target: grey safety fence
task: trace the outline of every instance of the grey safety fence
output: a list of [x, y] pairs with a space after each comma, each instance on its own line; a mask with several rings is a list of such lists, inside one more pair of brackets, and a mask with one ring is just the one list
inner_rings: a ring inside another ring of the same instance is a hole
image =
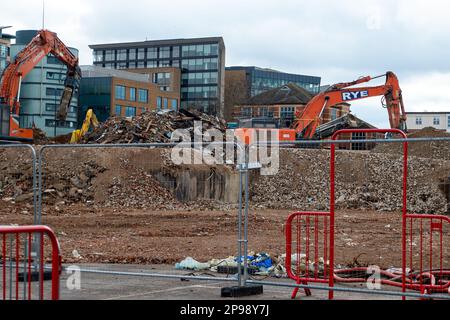
[[[348, 145], [381, 144], [394, 145], [396, 144], [400, 146], [400, 154], [396, 155], [401, 155], [403, 150], [402, 147], [405, 142], [410, 146], [415, 143], [420, 144], [450, 143], [450, 137], [422, 138], [411, 138], [407, 139], [401, 138], [394, 138], [387, 136], [383, 139], [378, 138], [372, 139], [353, 138], [346, 140], [336, 140], [281, 142], [277, 141], [264, 141], [251, 144], [248, 148], [246, 155], [248, 160], [252, 149], [272, 147], [283, 149], [296, 149], [300, 150], [325, 148], [331, 146]], [[262, 285], [278, 287], [287, 287], [297, 289], [330, 291], [354, 293], [359, 294], [376, 295], [408, 298], [419, 298], [450, 299], [450, 295], [445, 294], [428, 294], [413, 292], [407, 292], [383, 290], [379, 289], [375, 290], [357, 288], [349, 286], [337, 286], [331, 287], [324, 285], [305, 283], [290, 284], [271, 281], [260, 281], [256, 279], [252, 279], [246, 271], [243, 279], [245, 285]], [[249, 234], [248, 225], [248, 213], [250, 209], [250, 202], [247, 197], [244, 206], [245, 217], [244, 243], [249, 244], [248, 238]], [[262, 165], [258, 162], [258, 158], [253, 157], [253, 162], [247, 162], [247, 168], [257, 168]], [[244, 252], [244, 266], [248, 266], [247, 257], [247, 251]], [[252, 191], [250, 186], [246, 186], [246, 192]], [[398, 250], [401, 251], [400, 241]], [[250, 181], [247, 176], [246, 182]], [[358, 148], [355, 150], [365, 150]], [[450, 180], [450, 173], [448, 179]]]
[[[33, 233], [30, 239], [26, 238], [22, 239], [24, 244], [23, 249], [24, 262], [20, 268], [24, 275], [29, 274], [33, 279], [33, 281], [39, 281], [39, 282], [35, 289], [40, 291], [43, 287], [43, 279], [42, 270], [40, 262], [40, 237], [38, 235]], [[33, 221], [25, 224], [30, 225], [38, 225], [39, 218], [38, 209], [37, 167], [37, 153], [35, 148], [31, 145], [26, 144], [12, 143], [7, 141], [0, 144], [0, 150], [6, 150], [19, 149], [28, 150], [30, 154], [32, 173], [31, 172], [32, 179]], [[16, 247], [16, 254], [19, 254], [18, 246], [19, 238], [15, 239], [10, 238], [8, 243], [10, 248]], [[4, 267], [8, 269], [10, 273], [13, 271], [12, 258], [10, 255], [8, 265], [6, 262], [7, 257], [4, 257]], [[31, 294], [31, 285], [29, 284], [28, 292], [26, 292], [26, 282], [27, 278], [22, 280], [23, 284], [23, 290], [24, 298]], [[12, 297], [11, 289], [12, 287], [13, 277], [9, 276], [9, 297]], [[7, 247], [4, 240], [4, 252]], [[14, 284], [18, 287], [18, 282]], [[2, 285], [6, 286], [6, 282]], [[11, 256], [12, 249], [11, 249], [10, 254]]]
[[37, 185], [37, 166], [36, 168], [37, 160], [37, 154], [35, 149], [32, 145], [22, 144], [9, 143], [7, 144], [0, 144], [0, 150], [5, 149], [5, 150], [12, 149], [22, 149], [29, 150], [31, 155], [32, 175], [33, 202], [33, 224], [37, 224], [38, 218], [38, 209], [37, 200], [38, 196], [37, 191], [38, 190]]
[[[248, 182], [244, 179], [248, 178], [245, 162], [245, 148], [242, 144], [235, 142], [216, 142], [202, 143], [196, 142], [194, 143], [155, 143], [133, 144], [97, 144], [75, 145], [45, 145], [39, 150], [37, 166], [38, 170], [38, 185], [37, 218], [36, 220], [39, 225], [43, 223], [42, 215], [43, 207], [43, 167], [46, 162], [45, 157], [46, 152], [50, 152], [57, 149], [64, 150], [74, 150], [87, 149], [91, 150], [108, 149], [147, 149], [170, 148], [174, 147], [195, 149], [199, 147], [207, 147], [222, 146], [235, 148], [237, 155], [236, 159], [237, 163], [236, 168], [239, 173], [239, 193], [238, 197], [237, 236], [237, 257], [242, 256], [242, 253], [247, 251], [244, 231], [248, 227], [243, 225], [243, 221], [248, 220], [243, 217], [249, 213], [244, 212], [244, 201], [248, 201]], [[180, 274], [172, 274], [168, 272], [162, 273], [154, 273], [142, 272], [136, 273], [120, 270], [103, 270], [97, 266], [81, 268], [79, 272], [90, 274], [120, 276], [131, 276], [172, 279], [210, 281], [218, 281], [237, 282], [238, 286], [243, 286], [242, 270], [247, 268], [241, 264], [244, 263], [238, 258], [238, 272], [236, 276], [224, 278], [207, 276], [192, 276]], [[242, 198], [245, 193], [245, 200]]]

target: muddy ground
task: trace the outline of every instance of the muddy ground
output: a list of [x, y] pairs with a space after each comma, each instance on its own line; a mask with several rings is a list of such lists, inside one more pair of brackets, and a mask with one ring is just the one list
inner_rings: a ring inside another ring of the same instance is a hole
[[[75, 205], [43, 217], [43, 223], [54, 229], [60, 241], [64, 263], [80, 263], [174, 264], [189, 256], [201, 261], [207, 261], [214, 258], [221, 259], [237, 253], [237, 214], [236, 210], [226, 211], [161, 211], [102, 209], [94, 209], [81, 205]], [[336, 218], [336, 264], [344, 266], [365, 266], [375, 264], [384, 268], [401, 267], [401, 217], [399, 213], [383, 213], [372, 211], [347, 210], [338, 212]], [[249, 250], [256, 252], [269, 252], [274, 258], [285, 253], [285, 241], [284, 224], [291, 211], [279, 210], [250, 211]], [[14, 214], [8, 205], [2, 205], [0, 212], [0, 224], [31, 224], [32, 214]], [[450, 251], [448, 247], [444, 251], [444, 265], [450, 265]], [[446, 228], [444, 236], [448, 245], [450, 238], [450, 228]], [[74, 249], [81, 257], [76, 258], [73, 254]]]

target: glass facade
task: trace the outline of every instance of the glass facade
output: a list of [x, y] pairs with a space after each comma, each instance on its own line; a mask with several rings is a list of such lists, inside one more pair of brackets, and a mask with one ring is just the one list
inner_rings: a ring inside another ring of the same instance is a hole
[[[99, 46], [92, 45], [94, 65], [110, 68], [126, 68], [121, 62], [128, 64], [128, 68], [141, 68], [174, 67], [181, 68], [181, 100], [178, 107], [185, 108], [193, 107], [209, 114], [221, 114], [223, 110], [224, 75], [225, 55], [223, 42], [222, 38], [206, 38], [204, 39], [193, 39], [154, 41], [149, 41], [140, 43]], [[153, 82], [161, 85], [162, 91], [170, 80], [163, 73], [159, 73]], [[163, 108], [162, 103], [158, 108]], [[126, 56], [128, 51], [128, 57], [124, 60]]]
[[281, 87], [289, 83], [294, 83], [314, 94], [318, 94], [320, 91], [321, 78], [312, 76], [293, 74], [286, 73], [268, 69], [264, 69], [256, 67], [230, 67], [226, 70], [245, 70], [247, 75], [247, 80], [250, 86], [249, 91], [251, 97], [255, 96], [269, 90]]
[[0, 44], [0, 76], [5, 68], [6, 68], [8, 53], [9, 48], [6, 45]]

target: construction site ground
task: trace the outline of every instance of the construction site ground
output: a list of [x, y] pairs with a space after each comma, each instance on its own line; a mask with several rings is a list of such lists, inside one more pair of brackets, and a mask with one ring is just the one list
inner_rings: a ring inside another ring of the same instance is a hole
[[[79, 205], [63, 212], [65, 213], [43, 216], [43, 223], [54, 229], [59, 239], [64, 263], [152, 264], [174, 264], [188, 257], [204, 262], [214, 259], [223, 259], [237, 254], [237, 210], [225, 211], [148, 211], [142, 210], [120, 211], [105, 209], [93, 212], [88, 208]], [[344, 210], [336, 214], [336, 264], [344, 266], [360, 266], [377, 265], [383, 268], [401, 267], [401, 213], [385, 213], [370, 211]], [[267, 252], [275, 259], [286, 252], [284, 227], [286, 219], [292, 211], [284, 210], [258, 210], [249, 212], [249, 250], [256, 253]], [[5, 206], [0, 211], [0, 225], [16, 224], [21, 225], [31, 224], [32, 215], [15, 215]], [[443, 264], [449, 265], [450, 255], [446, 253]]]

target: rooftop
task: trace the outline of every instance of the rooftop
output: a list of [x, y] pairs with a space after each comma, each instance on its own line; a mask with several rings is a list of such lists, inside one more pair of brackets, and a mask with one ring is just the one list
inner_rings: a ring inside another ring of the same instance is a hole
[[82, 77], [86, 78], [105, 77], [113, 77], [135, 81], [144, 82], [151, 82], [150, 75], [146, 74], [135, 73], [121, 70], [113, 69], [109, 69], [96, 66], [88, 65], [84, 65], [80, 67], [82, 72]]
[[181, 45], [185, 44], [188, 45], [192, 44], [215, 43], [219, 42], [224, 46], [224, 42], [222, 37], [205, 37], [201, 38], [182, 38], [176, 39], [154, 40], [149, 40], [137, 42], [125, 42], [117, 43], [101, 44], [97, 44], [89, 45], [89, 48], [94, 49], [105, 49], [128, 48], [132, 48], [156, 46], [169, 45], [177, 44]]
[[15, 39], [15, 36], [13, 35], [3, 33], [3, 30], [6, 29], [11, 28], [11, 26], [0, 26], [0, 39], [6, 39], [10, 40], [11, 39]]
[[293, 83], [290, 83], [281, 87], [264, 92], [249, 99], [245, 104], [250, 105], [264, 105], [287, 104], [306, 104], [315, 96], [305, 89], [304, 89]]
[[246, 70], [248, 71], [253, 70], [263, 72], [267, 72], [276, 73], [282, 75], [299, 76], [303, 77], [314, 78], [320, 81], [322, 79], [319, 77], [299, 74], [289, 73], [269, 68], [263, 68], [255, 66], [232, 66], [230, 67], [226, 67], [226, 70], [233, 71], [242, 70]]
[[438, 114], [443, 115], [450, 114], [450, 110], [448, 111], [431, 112], [426, 111], [422, 112], [406, 112], [406, 114], [414, 115], [415, 114], [420, 115], [418, 114], [422, 115], [427, 114], [432, 115], [436, 115]]

